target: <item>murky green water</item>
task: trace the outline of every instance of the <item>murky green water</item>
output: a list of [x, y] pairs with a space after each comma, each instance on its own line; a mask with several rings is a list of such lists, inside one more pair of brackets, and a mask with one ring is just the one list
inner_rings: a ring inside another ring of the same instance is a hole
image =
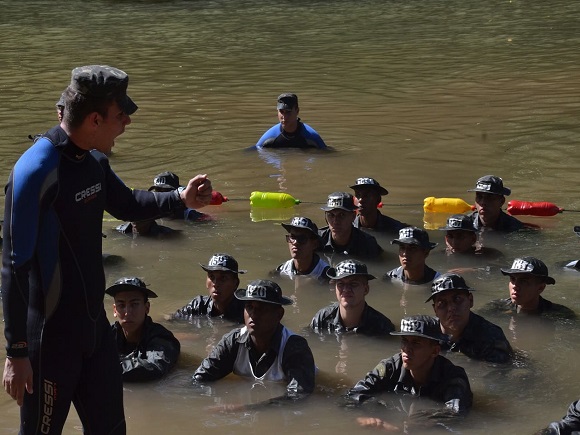
[[[153, 302], [152, 315], [158, 321], [204, 290], [204, 271], [197, 265], [219, 250], [231, 253], [249, 273], [242, 282], [261, 277], [289, 257], [279, 222], [299, 213], [323, 226], [325, 218], [319, 206], [330, 192], [347, 189], [359, 176], [374, 176], [391, 191], [384, 199], [386, 214], [416, 225], [424, 223], [421, 204], [426, 196], [473, 198], [467, 191], [479, 176], [491, 173], [502, 176], [514, 199], [551, 201], [567, 209], [580, 209], [578, 195], [580, 88], [578, 3], [561, 1], [298, 1], [186, 1], [0, 2], [0, 176], [6, 179], [16, 159], [30, 144], [26, 136], [47, 130], [56, 122], [54, 104], [68, 83], [71, 68], [82, 64], [109, 63], [131, 74], [130, 94], [140, 107], [127, 131], [117, 142], [110, 164], [131, 187], [147, 189], [156, 173], [171, 169], [184, 180], [200, 171], [209, 173], [215, 188], [233, 201], [206, 209], [216, 220], [199, 226], [170, 221], [165, 224], [183, 230], [179, 240], [128, 239], [111, 231], [117, 221], [104, 221], [104, 251], [123, 256], [124, 262], [107, 268], [108, 283], [123, 275], [141, 276], [161, 296]], [[286, 310], [284, 324], [307, 335], [321, 373], [318, 391], [303, 405], [224, 415], [207, 409], [213, 405], [256, 401], [278, 392], [251, 390], [246, 382], [228, 378], [203, 394], [189, 387], [189, 377], [214, 343], [233, 326], [227, 323], [170, 324], [182, 342], [183, 353], [178, 369], [162, 383], [126, 386], [126, 411], [130, 433], [246, 433], [277, 429], [280, 433], [356, 431], [355, 413], [336, 406], [337, 397], [382, 359], [397, 352], [398, 343], [361, 337], [319, 338], [304, 329], [315, 312], [335, 297], [328, 289], [282, 281], [283, 292], [295, 296], [296, 304]], [[513, 345], [526, 355], [513, 369], [501, 369], [452, 355], [452, 360], [468, 370], [476, 404], [467, 421], [455, 429], [464, 433], [529, 433], [562, 416], [570, 402], [579, 397], [580, 379], [574, 366], [580, 355], [577, 325], [521, 325], [505, 319], [498, 321]], [[571, 228], [580, 218], [572, 211], [548, 218], [522, 218], [543, 228], [541, 232], [518, 234], [492, 243], [509, 257], [533, 254], [546, 262], [557, 282], [544, 296], [580, 312], [578, 274], [555, 267], [557, 262], [580, 257], [579, 243]], [[286, 90], [299, 94], [302, 120], [315, 127], [336, 153], [324, 154], [283, 151], [268, 156], [246, 151], [275, 120], [275, 97]], [[397, 323], [403, 314], [430, 313], [423, 288], [404, 291], [373, 281], [368, 302]], [[251, 191], [286, 191], [305, 203], [273, 215], [280, 220], [260, 220], [261, 212], [250, 209], [248, 198]], [[476, 289], [475, 309], [494, 298], [507, 296], [507, 279], [497, 273], [466, 277]], [[0, 397], [1, 433], [16, 433], [18, 424], [17, 406], [4, 394]], [[387, 237], [377, 237], [387, 253], [383, 261], [368, 264], [377, 276], [396, 266], [397, 259]], [[450, 265], [435, 251], [429, 259], [429, 265], [443, 271]], [[80, 432], [78, 419], [72, 411], [65, 433]], [[442, 233], [431, 231], [432, 240], [442, 242]]]

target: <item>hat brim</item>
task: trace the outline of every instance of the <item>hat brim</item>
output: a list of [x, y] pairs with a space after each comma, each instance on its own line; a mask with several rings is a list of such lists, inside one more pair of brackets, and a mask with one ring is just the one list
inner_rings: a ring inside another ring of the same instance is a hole
[[284, 103], [277, 103], [277, 110], [292, 110], [295, 106]]
[[415, 336], [429, 339], [435, 341], [439, 342], [444, 341], [448, 338], [442, 334], [438, 337], [434, 337], [417, 332], [390, 332], [390, 335], [397, 336]]
[[511, 193], [511, 189], [504, 187], [502, 191], [503, 192], [497, 192], [481, 189], [476, 189], [478, 188], [466, 190], [468, 191], [466, 192], [476, 192], [485, 193], [503, 196], [509, 196]]
[[383, 187], [379, 185], [369, 184], [356, 184], [358, 185], [353, 185], [349, 186], [352, 190], [359, 188], [373, 189], [378, 190], [380, 195], [385, 196], [389, 194], [388, 190]]
[[166, 189], [169, 191], [177, 189], [175, 187], [168, 184], [159, 184], [157, 185], [153, 185], [147, 190], [151, 191], [157, 189]]
[[331, 268], [326, 274], [331, 280], [335, 281], [340, 280], [347, 277], [354, 276], [363, 276], [370, 280], [376, 279], [377, 278], [373, 275], [368, 273], [359, 273], [345, 274], [337, 276], [334, 276], [329, 273], [333, 270], [335, 269]]
[[127, 95], [126, 95], [119, 100], [118, 99], [118, 103], [121, 109], [127, 115], [131, 115], [135, 113], [137, 111], [138, 107], [131, 98]]
[[217, 266], [207, 266], [200, 263], [199, 264], [206, 272], [213, 271], [225, 271], [230, 272], [236, 274], [244, 274], [248, 271], [246, 270], [240, 270], [236, 271], [223, 266], [215, 265]]
[[337, 206], [332, 207], [326, 206], [324, 206], [320, 208], [324, 211], [329, 211], [337, 209], [353, 212], [357, 211], [360, 207], [356, 206], [353, 206], [355, 207], [351, 209], [343, 206], [335, 207]]
[[147, 288], [142, 287], [129, 284], [115, 284], [105, 290], [105, 293], [113, 297], [118, 293], [125, 291], [139, 291], [145, 295], [149, 298], [158, 298], [157, 294], [151, 290]]
[[421, 247], [427, 249], [431, 250], [438, 246], [438, 243], [431, 242], [430, 241], [428, 245], [421, 244], [417, 239], [413, 238], [404, 238], [400, 239], [396, 239], [392, 241], [391, 240], [391, 244], [398, 244], [396, 245], [407, 244], [416, 245]]
[[282, 295], [278, 301], [273, 301], [258, 297], [251, 297], [245, 296], [246, 292], [246, 289], [239, 289], [234, 292], [234, 296], [239, 300], [246, 301], [252, 301], [263, 302], [275, 305], [289, 305], [293, 304], [293, 300], [287, 297], [283, 296]]
[[580, 226], [574, 226], [573, 229], [574, 233], [578, 236], [580, 236]]
[[544, 282], [549, 285], [554, 285], [556, 281], [555, 280], [555, 279], [549, 276], [545, 275], [535, 274], [531, 272], [527, 272], [517, 269], [506, 269], [502, 268], [500, 270], [503, 275], [507, 275], [526, 274], [536, 276], [544, 279]]
[[466, 291], [470, 293], [474, 291], [475, 291], [475, 289], [467, 287], [456, 287], [458, 288], [453, 288], [440, 290], [431, 294], [431, 296], [424, 302], [426, 303], [434, 299], [434, 297], [442, 293], [455, 290], [458, 291]]
[[309, 231], [313, 234], [317, 236], [318, 236], [318, 232], [308, 227], [304, 226], [297, 226], [289, 224], [283, 223], [282, 222], [282, 227], [286, 229], [287, 233], [288, 231], [289, 233], [292, 228], [297, 229], [304, 229]]
[[479, 231], [473, 227], [467, 228], [461, 228], [449, 227], [445, 226], [447, 227], [442, 227], [438, 228], [438, 230], [445, 231], [468, 231], [476, 233]]

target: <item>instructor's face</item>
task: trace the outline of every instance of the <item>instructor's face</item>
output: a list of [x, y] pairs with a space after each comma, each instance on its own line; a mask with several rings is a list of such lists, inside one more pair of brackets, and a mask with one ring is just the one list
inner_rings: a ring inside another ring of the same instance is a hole
[[98, 116], [97, 141], [96, 139], [95, 148], [105, 154], [110, 154], [111, 150], [115, 143], [115, 139], [124, 132], [126, 126], [130, 124], [131, 120], [130, 116], [124, 113], [115, 101], [109, 105], [106, 117]]

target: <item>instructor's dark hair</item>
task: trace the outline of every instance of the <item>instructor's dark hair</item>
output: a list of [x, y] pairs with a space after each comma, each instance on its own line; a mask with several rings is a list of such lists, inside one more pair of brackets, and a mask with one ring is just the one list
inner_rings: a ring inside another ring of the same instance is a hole
[[64, 111], [63, 120], [64, 124], [72, 130], [81, 126], [85, 118], [91, 113], [96, 112], [105, 118], [107, 117], [109, 105], [116, 99], [114, 97], [102, 98], [91, 96], [86, 96], [74, 91], [69, 87], [67, 87], [63, 94], [66, 111]]

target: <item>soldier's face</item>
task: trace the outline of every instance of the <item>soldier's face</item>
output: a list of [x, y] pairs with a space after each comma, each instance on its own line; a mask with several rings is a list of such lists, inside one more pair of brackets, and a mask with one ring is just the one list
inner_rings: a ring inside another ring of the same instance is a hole
[[509, 291], [512, 302], [527, 310], [535, 310], [539, 303], [539, 298], [546, 285], [542, 278], [526, 273], [519, 274], [514, 274], [510, 275]]
[[405, 369], [424, 373], [429, 371], [435, 359], [439, 353], [440, 347], [437, 341], [422, 337], [410, 336], [402, 336], [401, 343], [401, 351], [403, 363]]
[[447, 290], [435, 296], [433, 306], [435, 314], [440, 320], [442, 331], [447, 334], [454, 336], [460, 336], [469, 321], [470, 310], [473, 305], [473, 298], [472, 294], [464, 290]]

